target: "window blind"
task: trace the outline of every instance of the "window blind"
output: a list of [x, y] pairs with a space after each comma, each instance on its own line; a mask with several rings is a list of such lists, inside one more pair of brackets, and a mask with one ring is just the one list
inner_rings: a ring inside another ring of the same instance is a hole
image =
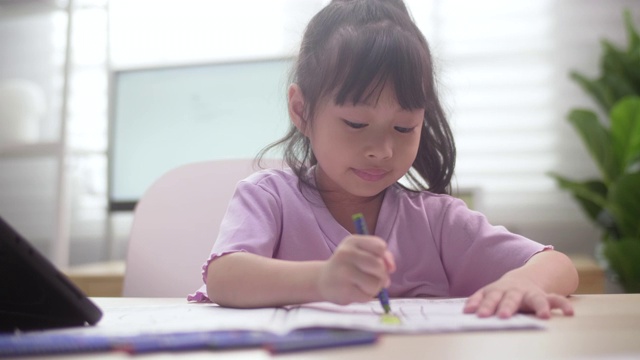
[[597, 176], [596, 169], [579, 139], [565, 119], [570, 109], [578, 106], [596, 109], [596, 105], [569, 78], [569, 70], [578, 70], [596, 77], [601, 38], [606, 38], [626, 47], [622, 15], [624, 7], [632, 10], [636, 19], [640, 17], [640, 3], [632, 1], [576, 1], [530, 0], [523, 1], [493, 0], [478, 2], [459, 0], [437, 0], [432, 2], [431, 13], [413, 11], [413, 16], [426, 33], [436, 60], [440, 89], [453, 129], [458, 149], [455, 183], [460, 187], [477, 189], [478, 207], [493, 223], [507, 226], [511, 230], [569, 252], [593, 253], [593, 246], [600, 235], [567, 193], [561, 191], [547, 174], [552, 171], [579, 179]]

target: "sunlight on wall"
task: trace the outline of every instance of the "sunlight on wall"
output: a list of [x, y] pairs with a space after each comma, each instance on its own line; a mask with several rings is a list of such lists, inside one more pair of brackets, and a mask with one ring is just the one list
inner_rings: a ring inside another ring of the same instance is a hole
[[196, 62], [206, 60], [236, 60], [260, 57], [274, 57], [292, 54], [301, 29], [306, 23], [311, 15], [321, 8], [322, 1], [314, 0], [272, 0], [268, 1], [252, 0], [225, 1], [219, 0], [192, 0], [184, 1], [166, 0], [162, 1], [146, 0], [131, 1], [113, 0], [111, 4], [111, 28], [112, 62], [115, 67], [190, 62]]

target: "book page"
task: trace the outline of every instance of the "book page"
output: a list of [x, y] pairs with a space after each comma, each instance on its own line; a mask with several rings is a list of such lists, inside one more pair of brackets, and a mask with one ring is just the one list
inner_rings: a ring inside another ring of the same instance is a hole
[[87, 332], [99, 334], [112, 334], [125, 335], [129, 334], [229, 330], [243, 330], [262, 331], [283, 334], [296, 329], [316, 327], [367, 330], [382, 333], [414, 333], [517, 329], [544, 329], [544, 322], [533, 317], [519, 314], [507, 319], [500, 319], [496, 317], [480, 318], [473, 314], [462, 314], [465, 299], [419, 299], [391, 299], [390, 303], [393, 315], [397, 316], [400, 321], [396, 323], [387, 323], [380, 319], [384, 313], [378, 301], [352, 304], [343, 306], [325, 302], [275, 308], [247, 309], [224, 308], [214, 304], [191, 303], [142, 306], [124, 306], [105, 308], [103, 319], [94, 327], [66, 330], [66, 332]]
[[289, 322], [298, 327], [325, 326], [331, 326], [344, 328], [368, 330], [384, 333], [414, 333], [512, 329], [537, 328], [544, 328], [544, 322], [531, 316], [518, 314], [508, 319], [500, 319], [496, 317], [480, 318], [473, 314], [464, 314], [463, 309], [466, 298], [452, 299], [435, 299], [416, 298], [412, 299], [390, 299], [391, 314], [395, 316], [401, 321], [389, 323], [382, 320], [384, 312], [379, 301], [343, 306], [330, 303], [313, 303], [290, 308], [292, 313]]

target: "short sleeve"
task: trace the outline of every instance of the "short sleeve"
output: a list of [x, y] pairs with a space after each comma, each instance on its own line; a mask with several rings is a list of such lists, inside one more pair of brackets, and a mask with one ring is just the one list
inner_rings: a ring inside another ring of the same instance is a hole
[[492, 225], [483, 214], [468, 209], [462, 200], [455, 199], [448, 204], [443, 214], [442, 220], [438, 227], [442, 261], [449, 280], [450, 296], [469, 296], [482, 287], [498, 279], [507, 272], [522, 266], [535, 254], [551, 247], [546, 246], [522, 236], [509, 232], [505, 227]]
[[269, 189], [248, 181], [241, 181], [238, 186], [231, 200], [227, 211], [220, 227], [220, 231], [211, 253], [215, 257], [229, 252], [244, 251], [272, 258], [281, 234], [281, 217], [282, 211], [279, 197], [275, 196]]
[[[202, 281], [206, 284], [207, 273], [209, 264], [217, 258], [224, 255], [236, 252], [247, 252], [267, 257], [272, 257], [277, 248], [281, 230], [281, 206], [279, 198], [266, 188], [250, 181], [243, 180], [239, 182], [230, 202], [226, 213], [221, 223], [219, 233], [216, 241], [209, 256], [202, 267]], [[191, 301], [204, 302], [209, 301], [206, 291], [206, 286], [202, 286], [194, 294], [190, 294], [187, 299]]]

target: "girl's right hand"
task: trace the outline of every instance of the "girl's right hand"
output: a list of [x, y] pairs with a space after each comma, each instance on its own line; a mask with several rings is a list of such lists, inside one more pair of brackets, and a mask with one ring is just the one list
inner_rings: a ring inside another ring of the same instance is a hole
[[386, 243], [379, 237], [368, 235], [350, 235], [344, 239], [330, 259], [326, 261], [320, 272], [317, 286], [322, 299], [338, 304], [344, 305], [354, 302], [364, 302], [372, 300], [382, 288], [390, 285], [389, 274], [393, 273], [396, 268], [393, 256], [386, 248]]

